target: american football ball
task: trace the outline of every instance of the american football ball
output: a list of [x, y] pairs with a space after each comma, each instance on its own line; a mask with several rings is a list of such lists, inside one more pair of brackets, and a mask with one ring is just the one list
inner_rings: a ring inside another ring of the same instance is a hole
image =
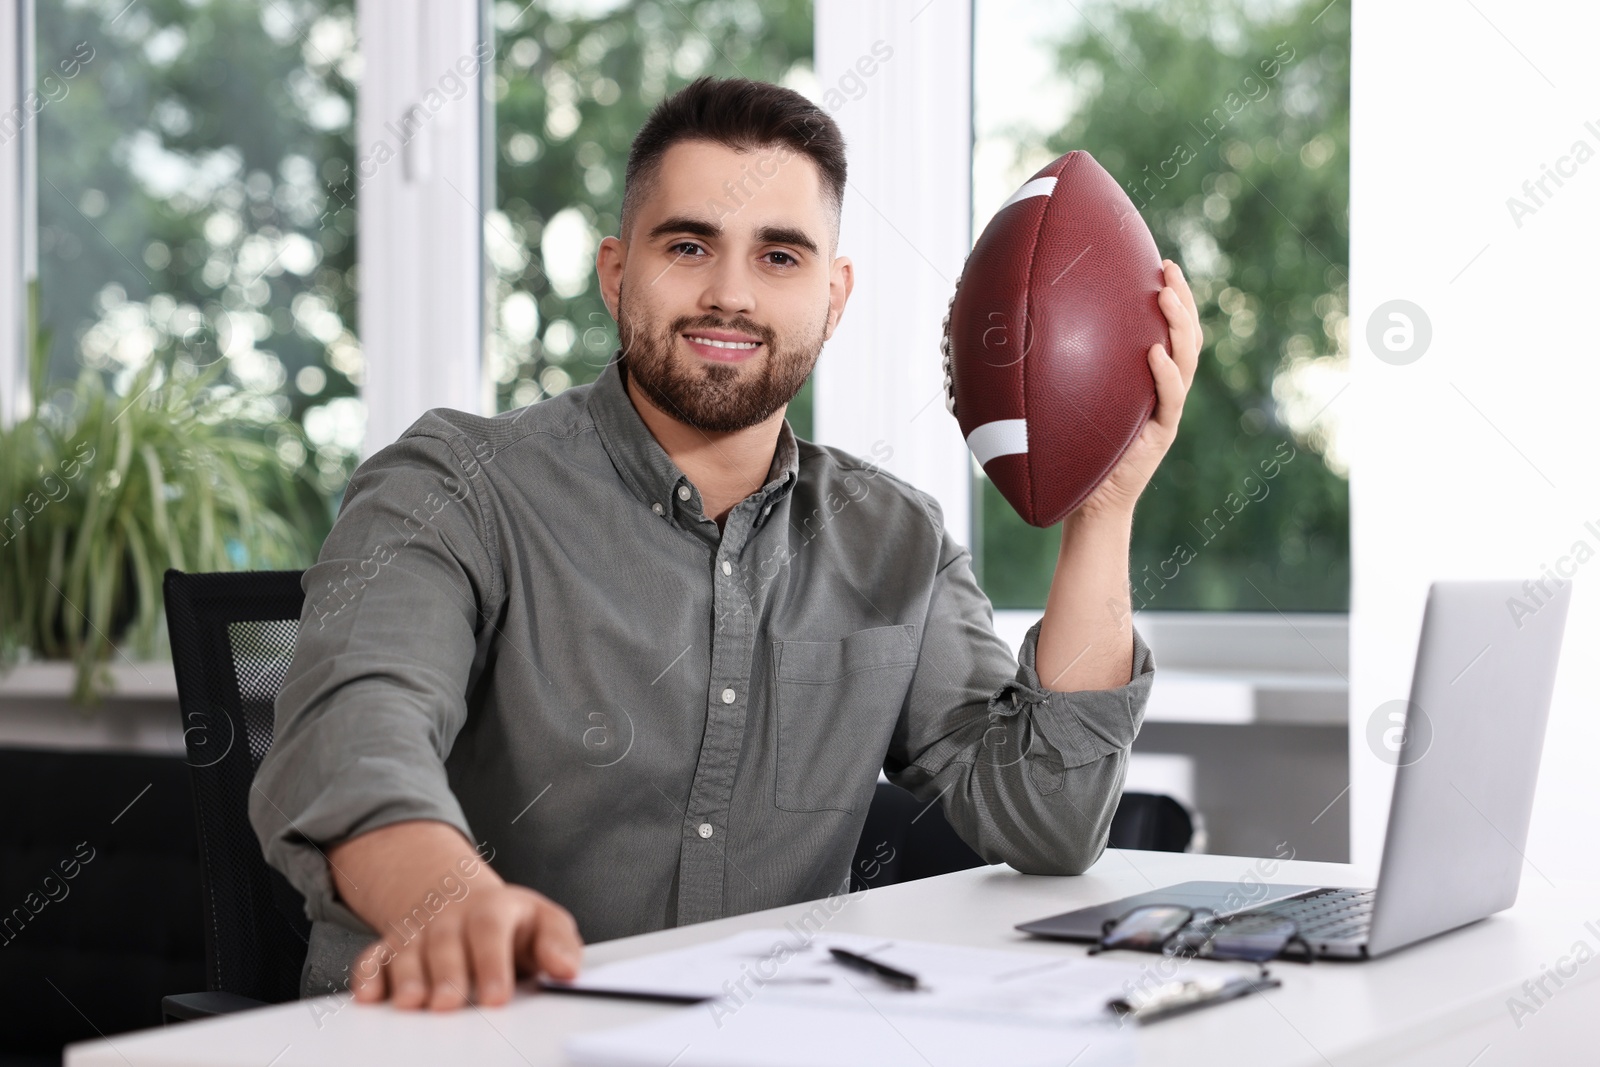
[[947, 400], [970, 449], [996, 487], [1026, 522], [1041, 527], [1053, 525], [1079, 506], [1109, 474], [1156, 409], [1156, 392], [1146, 353], [1158, 342], [1171, 352], [1171, 339], [1157, 298], [1164, 283], [1160, 254], [1149, 230], [1118, 182], [1085, 151], [1071, 151], [1043, 167], [1001, 206], [966, 259], [944, 322], [942, 342]]

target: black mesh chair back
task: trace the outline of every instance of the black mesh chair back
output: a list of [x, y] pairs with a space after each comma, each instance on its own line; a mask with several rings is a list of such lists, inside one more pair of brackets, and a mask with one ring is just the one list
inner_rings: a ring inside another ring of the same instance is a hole
[[[983, 859], [955, 833], [938, 803], [919, 802], [910, 792], [880, 780], [874, 794], [851, 866], [851, 891], [857, 891], [955, 872], [983, 865]], [[1124, 792], [1107, 835], [1109, 848], [1186, 852], [1193, 839], [1193, 824], [1184, 806], [1166, 795]]]
[[1125, 792], [1113, 819], [1109, 834], [1108, 845], [1113, 848], [1176, 852], [1187, 851], [1194, 838], [1194, 824], [1189, 812], [1179, 801], [1168, 795]]
[[310, 928], [302, 897], [279, 872], [267, 865], [248, 817], [248, 800], [256, 771], [274, 739], [274, 704], [293, 654], [304, 597], [299, 570], [189, 574], [170, 568], [164, 577], [164, 598], [194, 796], [201, 861], [203, 916], [208, 989], [270, 1003], [297, 999]]

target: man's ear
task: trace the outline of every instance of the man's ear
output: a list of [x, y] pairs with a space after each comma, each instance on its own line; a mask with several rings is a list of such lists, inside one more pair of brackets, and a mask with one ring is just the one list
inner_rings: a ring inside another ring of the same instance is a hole
[[845, 305], [853, 288], [853, 265], [849, 257], [835, 257], [830, 269], [829, 306], [828, 321], [824, 337], [825, 341], [831, 338], [843, 313]]
[[607, 236], [600, 242], [596, 255], [596, 267], [602, 298], [614, 320], [618, 322], [619, 291], [624, 269], [627, 249], [627, 245], [615, 236]]

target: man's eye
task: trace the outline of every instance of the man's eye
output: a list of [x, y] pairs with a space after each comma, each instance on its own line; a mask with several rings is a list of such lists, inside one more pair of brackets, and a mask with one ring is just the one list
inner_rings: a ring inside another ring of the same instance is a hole
[[[667, 251], [675, 254], [680, 258], [702, 258], [703, 249], [697, 243], [689, 241], [682, 241], [668, 247]], [[797, 266], [799, 261], [789, 253], [775, 250], [766, 254], [770, 257], [781, 257], [774, 265], [785, 267]]]

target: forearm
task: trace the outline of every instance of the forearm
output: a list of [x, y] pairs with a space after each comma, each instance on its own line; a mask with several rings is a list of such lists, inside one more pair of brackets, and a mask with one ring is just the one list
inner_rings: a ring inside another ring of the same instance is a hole
[[1065, 519], [1059, 553], [1038, 638], [1036, 663], [1040, 682], [1048, 689], [1067, 692], [1115, 688], [1127, 684], [1131, 679], [1133, 648], [1128, 582], [1132, 517], [1131, 512], [1087, 512], [1082, 508]]
[[[884, 762], [890, 780], [926, 802], [940, 802], [960, 836], [988, 862], [1004, 861], [1028, 873], [1079, 874], [1099, 856], [1120, 797], [1127, 758], [1141, 724], [1153, 674], [1153, 661], [1139, 631], [1130, 626], [1121, 679], [1079, 679], [1076, 670], [1063, 677], [1062, 668], [1080, 649], [1056, 650], [1054, 663], [1041, 665], [1043, 618], [1014, 649], [991, 626], [991, 603], [971, 574], [969, 553], [958, 546], [947, 530], [924, 628], [919, 666]], [[1059, 625], [1050, 634], [1057, 642], [1073, 621], [1064, 609], [1104, 609], [1104, 601], [1083, 603], [1096, 593], [1074, 590], [1069, 580], [1081, 571], [1094, 577], [1125, 563], [1131, 523], [1079, 529], [1076, 520], [1062, 560], [1049, 618]], [[1117, 624], [1108, 614], [1089, 623]]]
[[446, 900], [463, 894], [462, 886], [482, 887], [504, 884], [457, 828], [435, 820], [410, 820], [396, 823], [353, 837], [328, 850], [332, 878], [342, 903], [381, 935], [385, 935], [392, 924], [411, 914], [432, 893]]

